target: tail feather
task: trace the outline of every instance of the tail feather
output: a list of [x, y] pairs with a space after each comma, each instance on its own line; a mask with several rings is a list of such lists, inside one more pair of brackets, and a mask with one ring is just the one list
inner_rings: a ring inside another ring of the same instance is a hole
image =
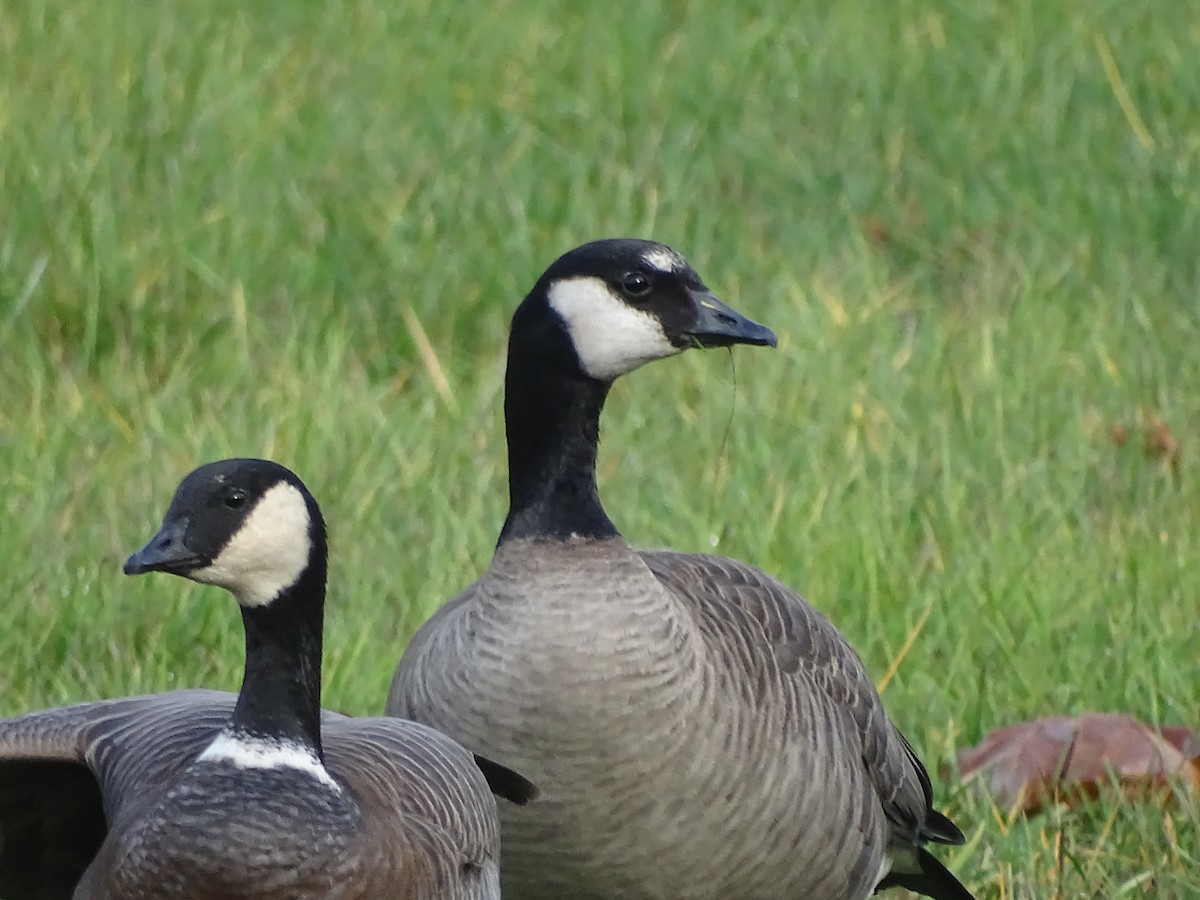
[[917, 863], [921, 871], [914, 873], [892, 871], [877, 885], [876, 892], [894, 887], [902, 887], [918, 894], [938, 900], [975, 900], [974, 896], [958, 881], [956, 877], [931, 854], [923, 848], [918, 848], [917, 853]]
[[539, 790], [533, 783], [516, 772], [489, 759], [475, 754], [474, 758], [477, 765], [484, 775], [493, 794], [520, 806], [524, 806], [538, 797]]
[[931, 808], [927, 812], [926, 818], [921, 829], [922, 839], [937, 843], [956, 846], [965, 843], [965, 837], [959, 828], [946, 816]]

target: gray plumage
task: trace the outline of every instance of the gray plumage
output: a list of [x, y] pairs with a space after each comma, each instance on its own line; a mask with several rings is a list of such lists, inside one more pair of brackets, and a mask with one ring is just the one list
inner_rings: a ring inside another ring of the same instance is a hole
[[[860, 659], [834, 626], [796, 593], [753, 566], [717, 556], [631, 549], [606, 517], [594, 489], [597, 424], [610, 379], [592, 377], [587, 361], [600, 359], [607, 374], [619, 369], [613, 342], [629, 338], [637, 320], [626, 316], [605, 335], [603, 319], [589, 307], [587, 328], [563, 315], [602, 295], [598, 282], [656, 320], [669, 345], [681, 349], [676, 332], [703, 346], [725, 342], [768, 342], [724, 311], [721, 337], [679, 314], [680, 294], [700, 295], [699, 306], [709, 307], [693, 271], [677, 265], [672, 274], [687, 286], [680, 291], [661, 265], [644, 266], [657, 294], [631, 296], [622, 290], [641, 257], [661, 262], [669, 251], [639, 242], [603, 242], [573, 251], [550, 268], [514, 316], [506, 393], [511, 509], [491, 564], [483, 576], [425, 623], [404, 653], [390, 691], [387, 712], [425, 722], [534, 779], [542, 790], [537, 807], [501, 810], [505, 852], [502, 880], [507, 900], [760, 900], [863, 900], [879, 888], [905, 886], [941, 900], [969, 900], [971, 894], [923, 848], [925, 842], [961, 843], [960, 830], [932, 808], [929, 778], [909, 744], [889, 719]], [[631, 336], [641, 349], [621, 372], [642, 364], [655, 341]], [[562, 301], [562, 291], [582, 285], [587, 297]]]
[[344, 788], [341, 794], [320, 790], [288, 768], [247, 770], [194, 761], [229, 722], [237, 696], [215, 691], [189, 690], [84, 704], [0, 720], [0, 896], [6, 900], [72, 898], [150, 898], [371, 897], [497, 899], [499, 829], [489, 786], [470, 753], [434, 729], [391, 718], [351, 718], [325, 711], [321, 720], [326, 768]]

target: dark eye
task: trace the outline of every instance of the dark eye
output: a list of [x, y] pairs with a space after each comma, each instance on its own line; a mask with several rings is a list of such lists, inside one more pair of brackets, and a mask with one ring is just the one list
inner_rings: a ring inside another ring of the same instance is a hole
[[645, 274], [639, 271], [631, 271], [622, 276], [621, 286], [626, 295], [632, 297], [639, 297], [644, 296], [650, 292], [651, 288], [651, 281]]
[[239, 489], [235, 489], [226, 494], [224, 502], [227, 507], [233, 509], [237, 509], [243, 506], [246, 501], [246, 496], [245, 492]]

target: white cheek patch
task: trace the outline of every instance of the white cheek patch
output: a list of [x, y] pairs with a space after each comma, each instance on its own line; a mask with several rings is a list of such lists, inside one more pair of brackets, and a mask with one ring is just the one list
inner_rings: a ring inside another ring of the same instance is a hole
[[341, 788], [311, 749], [293, 741], [268, 740], [222, 731], [197, 758], [197, 763], [225, 763], [240, 769], [290, 769], [309, 775], [325, 786], [340, 793]]
[[232, 592], [242, 606], [261, 606], [270, 603], [284, 590], [295, 583], [308, 564], [311, 546], [310, 519], [305, 499], [297, 488], [286, 482], [280, 482], [264, 494], [241, 526], [215, 560], [209, 566], [190, 572], [189, 577], [198, 582], [214, 584]]
[[685, 265], [683, 259], [677, 254], [665, 247], [651, 249], [644, 253], [642, 258], [651, 267], [663, 273], [670, 274], [680, 271]]
[[673, 355], [680, 352], [667, 338], [659, 321], [652, 315], [630, 305], [614, 293], [602, 279], [594, 277], [580, 277], [554, 282], [548, 290], [548, 303], [564, 321], [584, 371], [593, 378], [610, 381], [650, 361]]

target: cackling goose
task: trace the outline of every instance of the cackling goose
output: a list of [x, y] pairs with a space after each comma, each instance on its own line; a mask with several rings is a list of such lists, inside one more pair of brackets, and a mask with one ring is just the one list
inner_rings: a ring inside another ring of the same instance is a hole
[[535, 779], [543, 793], [536, 807], [501, 810], [505, 857], [502, 879], [507, 900], [760, 900], [862, 900], [878, 889], [901, 885], [941, 900], [970, 900], [971, 895], [922, 845], [962, 842], [960, 830], [932, 807], [930, 779], [913, 750], [889, 719], [859, 657], [831, 623], [793, 591], [751, 565], [713, 555], [635, 551], [624, 541], [598, 499], [595, 470], [600, 415], [612, 381], [644, 364], [696, 346], [775, 345], [774, 334], [718, 301], [686, 261], [664, 245], [638, 240], [606, 240], [583, 245], [553, 262], [518, 308], [512, 321], [504, 395], [511, 503], [489, 570], [421, 627], [402, 657], [391, 688], [387, 712], [424, 722]]
[[240, 694], [192, 690], [82, 704], [0, 720], [0, 898], [99, 900], [301, 898], [408, 898], [412, 900], [495, 900], [498, 896], [498, 823], [491, 789], [520, 803], [533, 796], [533, 786], [511, 771], [479, 759], [430, 727], [394, 718], [352, 718], [319, 710], [319, 694], [326, 573], [326, 531], [318, 506], [301, 481], [286, 468], [266, 460], [235, 459], [202, 466], [182, 481], [157, 535], [124, 564], [127, 574], [161, 571], [220, 586], [237, 596], [246, 634], [245, 674]]

